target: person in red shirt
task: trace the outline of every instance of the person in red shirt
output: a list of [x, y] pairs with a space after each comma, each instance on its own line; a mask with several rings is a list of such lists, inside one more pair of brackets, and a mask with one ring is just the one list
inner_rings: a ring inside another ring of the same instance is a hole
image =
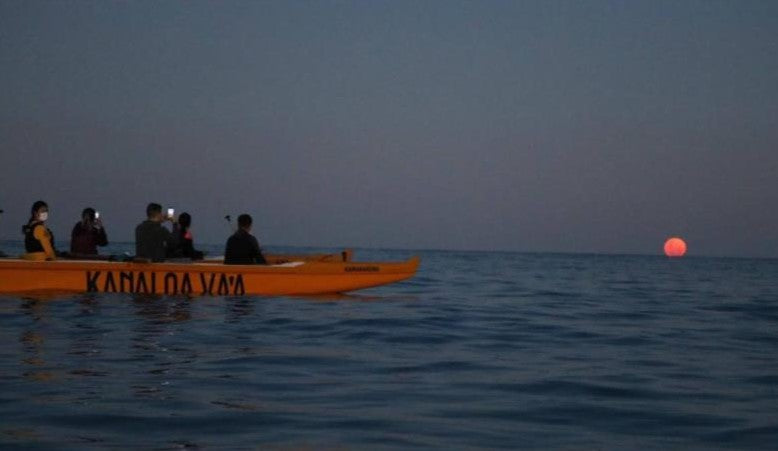
[[97, 215], [93, 208], [85, 208], [82, 213], [82, 220], [74, 225], [71, 236], [70, 251], [73, 256], [94, 256], [98, 255], [98, 246], [106, 246], [108, 243], [107, 236], [101, 220]]

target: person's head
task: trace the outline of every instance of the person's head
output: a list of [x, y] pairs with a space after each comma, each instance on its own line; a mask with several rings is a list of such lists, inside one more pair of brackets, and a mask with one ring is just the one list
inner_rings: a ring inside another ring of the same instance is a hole
[[155, 203], [149, 203], [146, 210], [147, 216], [149, 220], [160, 222], [164, 219], [162, 213], [162, 205]]
[[250, 215], [246, 214], [241, 214], [238, 218], [238, 224], [239, 228], [244, 230], [246, 231], [250, 231], [252, 226], [252, 218]]
[[191, 225], [191, 217], [192, 216], [185, 212], [179, 215], [178, 219], [178, 223], [181, 228], [186, 229], [190, 227]]
[[91, 223], [95, 221], [96, 217], [96, 212], [93, 208], [89, 207], [85, 208], [82, 212], [82, 221], [85, 223]]
[[48, 218], [48, 206], [45, 201], [39, 200], [34, 203], [31, 209], [31, 219], [41, 221], [46, 221]]

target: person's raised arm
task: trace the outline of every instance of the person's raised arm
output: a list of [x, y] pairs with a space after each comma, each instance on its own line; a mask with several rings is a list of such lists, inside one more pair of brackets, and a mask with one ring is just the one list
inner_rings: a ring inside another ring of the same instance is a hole
[[108, 243], [106, 231], [100, 218], [95, 219], [95, 225], [94, 229], [96, 233], [96, 244], [99, 246], [106, 246]]

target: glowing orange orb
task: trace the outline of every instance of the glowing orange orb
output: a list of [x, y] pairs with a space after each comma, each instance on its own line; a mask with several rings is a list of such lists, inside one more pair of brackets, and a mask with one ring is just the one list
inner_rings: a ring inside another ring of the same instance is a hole
[[680, 257], [684, 256], [687, 250], [687, 246], [684, 240], [680, 238], [676, 237], [671, 237], [665, 242], [664, 246], [664, 250], [665, 254], [669, 257]]

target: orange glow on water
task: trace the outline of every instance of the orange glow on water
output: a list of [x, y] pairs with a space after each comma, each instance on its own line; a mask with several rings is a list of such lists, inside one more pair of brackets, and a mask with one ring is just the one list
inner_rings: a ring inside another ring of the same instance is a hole
[[684, 256], [687, 250], [687, 246], [684, 240], [678, 237], [672, 237], [665, 241], [664, 250], [665, 254], [669, 257], [680, 257]]

